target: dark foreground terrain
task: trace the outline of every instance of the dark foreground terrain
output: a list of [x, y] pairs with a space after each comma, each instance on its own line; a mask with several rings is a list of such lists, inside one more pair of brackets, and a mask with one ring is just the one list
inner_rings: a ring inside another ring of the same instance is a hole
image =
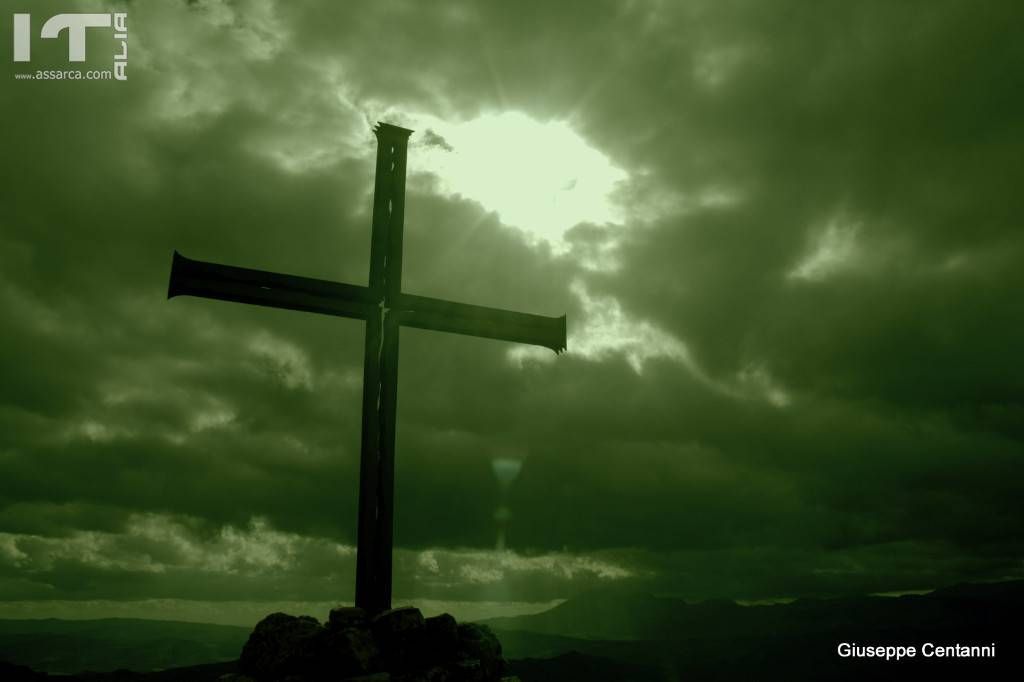
[[[785, 605], [746, 607], [723, 601], [693, 604], [622, 591], [600, 592], [573, 599], [541, 614], [488, 621], [498, 634], [515, 673], [525, 682], [625, 682], [713, 680], [824, 680], [950, 678], [980, 680], [1019, 679], [1024, 670], [1024, 640], [1020, 618], [1024, 601], [1024, 580], [994, 584], [957, 586], [918, 596], [801, 600]], [[79, 621], [0, 621], [0, 661], [0, 680], [70, 680], [171, 682], [216, 680], [235, 669], [235, 660], [249, 632], [245, 629], [197, 624], [123, 620]], [[900, 645], [917, 647], [919, 655], [899, 661], [843, 659], [836, 652], [841, 641], [865, 645]], [[991, 645], [996, 651], [994, 658], [924, 658], [919, 651], [926, 641], [936, 644]]]

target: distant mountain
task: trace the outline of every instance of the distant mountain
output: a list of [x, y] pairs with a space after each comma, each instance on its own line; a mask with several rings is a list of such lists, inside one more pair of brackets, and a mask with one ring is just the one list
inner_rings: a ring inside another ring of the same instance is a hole
[[[666, 632], [677, 631], [686, 621], [698, 618], [698, 613], [710, 610], [704, 604], [692, 606], [678, 600], [657, 598], [649, 594], [618, 589], [591, 591], [562, 603], [547, 611], [531, 615], [490, 619], [483, 622], [494, 628], [504, 630], [517, 630], [587, 639], [626, 640], [644, 640], [663, 639]], [[717, 612], [725, 614], [741, 607], [729, 602], [716, 603], [712, 604]]]
[[682, 600], [657, 598], [648, 594], [613, 590], [606, 593], [593, 591], [538, 614], [490, 619], [482, 622], [498, 630], [527, 632], [579, 639], [633, 641], [677, 640], [681, 637], [723, 637], [809, 634], [853, 628], [874, 630], [959, 628], [965, 631], [984, 631], [998, 616], [1019, 613], [1024, 604], [1024, 580], [999, 583], [960, 585], [926, 594], [895, 597], [857, 597], [830, 599], [800, 599], [791, 603], [766, 606], [743, 606], [723, 600], [688, 603]]
[[[649, 678], [638, 668], [620, 672], [622, 680], [813, 680], [875, 679], [907, 674], [935, 675], [952, 669], [972, 680], [1015, 679], [1024, 671], [1024, 633], [1021, 616], [1024, 605], [1024, 581], [981, 585], [962, 585], [917, 596], [798, 600], [790, 604], [744, 607], [723, 600], [693, 604], [641, 594], [591, 592], [543, 613], [485, 621], [497, 631], [509, 659], [548, 659], [561, 670], [566, 664], [554, 658], [569, 650], [588, 658], [599, 657], [655, 671]], [[996, 658], [964, 660], [916, 657], [899, 663], [839, 658], [836, 647], [842, 642], [870, 645], [904, 644], [920, 648], [924, 643], [978, 645], [995, 644]], [[524, 682], [546, 679], [532, 672], [523, 676]]]
[[99, 671], [126, 669], [149, 671], [236, 659], [250, 632], [249, 628], [196, 623], [134, 619], [108, 619], [75, 621], [51, 619], [36, 620], [0, 620], [0, 659], [41, 671], [64, 674], [90, 670]]
[[208, 664], [178, 668], [146, 673], [140, 673], [122, 669], [108, 672], [84, 673], [68, 676], [34, 672], [29, 667], [0, 662], [0, 679], [4, 682], [218, 682], [226, 675], [236, 671], [236, 661]]

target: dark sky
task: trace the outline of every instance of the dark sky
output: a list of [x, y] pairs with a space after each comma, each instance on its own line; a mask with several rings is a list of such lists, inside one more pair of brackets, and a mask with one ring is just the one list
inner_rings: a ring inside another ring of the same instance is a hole
[[[1023, 577], [1024, 386], [1023, 268], [1024, 48], [1019, 2], [409, 2], [152, 2], [128, 4], [128, 81], [14, 80], [37, 69], [111, 68], [111, 32], [90, 28], [87, 65], [67, 64], [66, 39], [39, 40], [41, 22], [59, 11], [112, 11], [99, 0], [77, 3], [8, 2], [0, 35], [11, 36], [11, 12], [33, 12], [32, 64], [11, 63], [1, 89], [0, 292], [0, 612], [61, 602], [351, 600], [353, 587], [363, 336], [360, 322], [190, 298], [164, 299], [172, 250], [197, 258], [360, 284], [367, 278], [375, 121], [411, 127], [404, 283], [409, 292], [569, 318], [569, 353], [556, 357], [503, 343], [409, 330], [402, 332], [396, 498], [396, 596], [404, 600], [539, 602], [614, 583], [685, 597], [766, 598], [932, 588], [958, 581]], [[521, 473], [505, 494], [508, 552], [497, 552], [495, 460], [521, 462]]]

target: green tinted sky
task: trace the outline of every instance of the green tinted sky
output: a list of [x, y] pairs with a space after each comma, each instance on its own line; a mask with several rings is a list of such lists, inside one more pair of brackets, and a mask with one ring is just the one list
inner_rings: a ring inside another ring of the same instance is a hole
[[[194, 299], [164, 300], [172, 249], [191, 257], [358, 283], [367, 277], [375, 121], [411, 126], [404, 282], [407, 291], [570, 318], [569, 353], [556, 359], [495, 342], [403, 331], [399, 397], [395, 583], [400, 599], [543, 601], [603, 584], [631, 584], [681, 596], [746, 598], [925, 588], [957, 581], [1021, 577], [1024, 473], [1022, 198], [1024, 55], [1017, 2], [199, 2], [128, 3], [128, 82], [16, 82], [13, 73], [66, 67], [66, 40], [34, 41], [32, 65], [7, 63], [0, 128], [0, 601], [91, 600], [348, 600], [353, 592], [362, 330], [357, 322]], [[522, 472], [508, 494], [510, 554], [496, 554], [494, 457], [522, 459]], [[99, 2], [7, 2], [0, 34], [9, 41], [13, 11], [32, 11], [34, 33], [49, 13], [111, 10]], [[108, 32], [89, 33], [89, 68], [110, 68]]]

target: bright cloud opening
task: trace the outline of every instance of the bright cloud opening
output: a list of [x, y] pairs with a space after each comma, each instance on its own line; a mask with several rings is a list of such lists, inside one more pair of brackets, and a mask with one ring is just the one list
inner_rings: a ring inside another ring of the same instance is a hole
[[410, 155], [410, 171], [425, 170], [439, 176], [442, 192], [478, 202], [488, 210], [496, 212], [504, 223], [521, 229], [535, 240], [546, 240], [558, 251], [566, 248], [562, 238], [566, 231], [582, 222], [601, 224], [617, 222], [619, 213], [610, 197], [617, 185], [628, 177], [624, 171], [614, 166], [608, 157], [592, 147], [564, 121], [539, 122], [522, 113], [510, 112], [487, 114], [469, 121], [452, 124], [426, 116], [417, 123], [424, 131], [425, 148]]

